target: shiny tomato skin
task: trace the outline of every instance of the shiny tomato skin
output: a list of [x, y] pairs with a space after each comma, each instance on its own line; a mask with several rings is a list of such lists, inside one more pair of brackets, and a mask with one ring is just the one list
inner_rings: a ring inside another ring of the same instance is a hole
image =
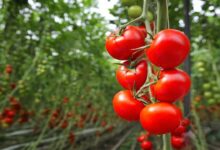
[[141, 144], [141, 148], [144, 150], [152, 150], [152, 143], [149, 141], [143, 141]]
[[137, 142], [141, 143], [148, 137], [146, 135], [142, 135], [137, 138]]
[[127, 64], [125, 61], [124, 65], [119, 66], [119, 67], [116, 72], [116, 76], [117, 80], [122, 87], [126, 89], [132, 90], [135, 89], [137, 90], [145, 83], [147, 75], [147, 64], [146, 60], [142, 60], [134, 66], [134, 69], [129, 69]]
[[182, 32], [178, 30], [172, 29], [165, 29], [155, 35], [153, 42], [152, 42], [150, 47], [147, 51], [146, 49], [146, 54], [151, 62], [157, 66], [165, 69], [169, 69], [174, 68], [181, 64], [186, 58], [189, 53], [190, 49], [190, 42], [186, 35]]
[[113, 107], [116, 114], [123, 119], [129, 121], [138, 121], [140, 116], [140, 113], [141, 111], [144, 107], [143, 103], [142, 103], [133, 97], [132, 91], [128, 90], [124, 90], [119, 92], [114, 96], [113, 101]]
[[184, 137], [178, 137], [172, 136], [171, 139], [171, 143], [173, 148], [180, 149], [184, 147], [185, 145], [185, 141]]
[[114, 33], [107, 37], [106, 42], [106, 48], [109, 54], [114, 58], [120, 60], [125, 60], [132, 59], [132, 58], [136, 51], [134, 50], [133, 49], [141, 47], [145, 45], [145, 39], [144, 35], [137, 27], [133, 26], [127, 26], [124, 30], [121, 35], [118, 36]]
[[140, 122], [143, 128], [152, 134], [164, 134], [172, 132], [180, 125], [180, 122], [182, 118], [182, 114], [179, 108], [178, 109], [175, 105], [168, 103], [160, 102], [158, 103], [150, 104], [145, 107], [141, 112], [140, 117]]
[[138, 29], [143, 33], [144, 37], [147, 37], [147, 33], [145, 25], [140, 25], [142, 26], [137, 26]]
[[188, 92], [190, 88], [191, 83], [189, 75], [183, 71], [179, 69], [171, 69], [169, 70], [163, 70], [160, 72], [159, 79], [157, 83], [151, 86], [152, 94], [156, 99], [162, 102], [167, 102], [172, 103], [179, 99], [183, 98]]

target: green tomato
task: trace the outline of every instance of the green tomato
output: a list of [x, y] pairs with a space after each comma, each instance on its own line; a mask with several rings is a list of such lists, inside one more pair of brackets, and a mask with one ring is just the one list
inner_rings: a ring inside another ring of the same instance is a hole
[[207, 98], [211, 98], [212, 97], [212, 93], [207, 91], [207, 92], [204, 93], [204, 97]]
[[205, 68], [201, 67], [199, 67], [198, 70], [198, 72], [203, 73], [205, 72]]
[[205, 83], [202, 85], [203, 89], [207, 90], [211, 88], [212, 85], [209, 83]]
[[125, 6], [130, 6], [135, 4], [136, 2], [136, 0], [121, 0], [122, 5]]
[[132, 5], [134, 6], [129, 7], [128, 12], [129, 17], [131, 18], [135, 18], [139, 17], [142, 13], [142, 8], [141, 7], [137, 5]]
[[204, 67], [204, 62], [200, 61], [196, 63], [195, 66], [195, 67], [200, 68], [200, 67]]
[[154, 17], [152, 12], [148, 11], [147, 14], [147, 18], [149, 22], [153, 21]]

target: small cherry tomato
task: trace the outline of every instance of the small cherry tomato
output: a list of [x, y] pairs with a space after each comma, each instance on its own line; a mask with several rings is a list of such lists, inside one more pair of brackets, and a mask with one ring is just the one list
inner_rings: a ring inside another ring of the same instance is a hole
[[148, 141], [143, 141], [141, 144], [141, 148], [145, 150], [151, 150], [152, 148], [152, 142]]
[[180, 149], [184, 147], [185, 145], [185, 139], [182, 137], [178, 137], [172, 136], [171, 139], [171, 143], [173, 148]]
[[181, 123], [182, 125], [183, 126], [188, 127], [190, 124], [191, 123], [189, 119], [188, 118], [184, 118]]
[[179, 137], [183, 135], [183, 133], [187, 132], [186, 131], [186, 129], [183, 125], [179, 125], [172, 133], [173, 136], [178, 136]]

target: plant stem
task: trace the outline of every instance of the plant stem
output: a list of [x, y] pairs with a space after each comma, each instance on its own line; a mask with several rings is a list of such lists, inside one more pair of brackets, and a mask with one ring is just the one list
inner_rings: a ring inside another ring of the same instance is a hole
[[[157, 28], [156, 32], [158, 33], [160, 31], [169, 27], [169, 20], [167, 19], [169, 19], [168, 15], [169, 17], [168, 10], [168, 0], [157, 0], [157, 23], [156, 21]], [[170, 134], [167, 134], [163, 135], [163, 150], [172, 150], [171, 144], [170, 140], [171, 138]]]
[[170, 134], [164, 134], [163, 136], [162, 134], [163, 142], [163, 150], [172, 150], [170, 139], [171, 138]]
[[158, 32], [162, 30], [167, 28], [168, 17], [167, 13], [168, 15], [168, 7], [167, 0], [157, 0], [157, 32]]

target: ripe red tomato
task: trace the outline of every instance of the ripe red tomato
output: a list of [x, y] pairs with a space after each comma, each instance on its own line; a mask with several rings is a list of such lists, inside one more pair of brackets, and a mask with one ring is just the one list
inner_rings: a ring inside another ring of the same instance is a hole
[[113, 106], [114, 110], [118, 116], [119, 116], [124, 119], [128, 121], [138, 121], [139, 119], [141, 110], [144, 108], [144, 104], [139, 101], [133, 97], [132, 91], [128, 90], [123, 90], [125, 91], [121, 91], [116, 94], [113, 99]]
[[7, 74], [11, 74], [13, 71], [13, 67], [12, 66], [8, 64], [9, 65], [6, 65], [5, 71]]
[[188, 75], [188, 74], [181, 70], [177, 69], [172, 69], [170, 70], [164, 70], [160, 72], [160, 74], [159, 79], [157, 83], [151, 86], [152, 93], [154, 97], [158, 100], [162, 102], [167, 102], [172, 103], [186, 95], [190, 88], [191, 83], [190, 78]]
[[148, 137], [146, 135], [142, 135], [138, 137], [137, 140], [137, 141], [141, 143]]
[[137, 26], [138, 29], [143, 33], [144, 37], [147, 37], [147, 33], [145, 25], [140, 25], [142, 26]]
[[144, 60], [142, 60], [134, 66], [135, 67], [131, 69], [127, 68], [129, 67], [129, 63], [128, 65], [127, 62], [123, 63], [125, 64], [120, 66], [119, 67], [116, 72], [116, 76], [117, 80], [121, 86], [125, 88], [130, 90], [135, 89], [137, 90], [145, 83], [147, 75], [147, 62]]
[[152, 143], [149, 141], [143, 141], [141, 144], [141, 148], [144, 150], [151, 150], [152, 148]]
[[182, 137], [178, 137], [172, 136], [171, 139], [171, 143], [173, 148], [180, 149], [184, 147], [185, 145], [185, 139]]
[[107, 37], [106, 42], [106, 48], [108, 52], [113, 58], [121, 60], [125, 60], [132, 59], [132, 58], [136, 51], [134, 50], [133, 49], [141, 47], [145, 45], [145, 39], [144, 35], [137, 27], [133, 26], [127, 26], [124, 30], [120, 36], [116, 35], [116, 33], [112, 33], [111, 35]]
[[161, 103], [156, 103], [147, 105], [141, 112], [140, 117], [140, 122], [143, 128], [149, 132], [153, 134], [163, 134], [171, 132], [175, 130], [180, 124], [180, 122], [182, 118], [182, 114], [179, 108], [176, 107], [176, 106], [169, 103], [159, 102]]
[[181, 124], [183, 125], [181, 126], [188, 127], [189, 126], [191, 122], [190, 121], [188, 118], [185, 118], [183, 119]]
[[153, 42], [152, 42], [150, 47], [146, 52], [147, 55], [150, 61], [157, 66], [166, 69], [174, 68], [181, 64], [186, 58], [189, 53], [190, 47], [190, 42], [186, 35], [182, 32], [174, 29], [167, 29], [158, 33], [154, 38]]
[[13, 118], [12, 118], [7, 117], [2, 120], [2, 121], [7, 124], [12, 124], [13, 122]]
[[183, 125], [179, 125], [172, 133], [173, 136], [178, 136], [179, 137], [183, 135], [183, 133], [187, 132], [186, 131], [186, 129]]

